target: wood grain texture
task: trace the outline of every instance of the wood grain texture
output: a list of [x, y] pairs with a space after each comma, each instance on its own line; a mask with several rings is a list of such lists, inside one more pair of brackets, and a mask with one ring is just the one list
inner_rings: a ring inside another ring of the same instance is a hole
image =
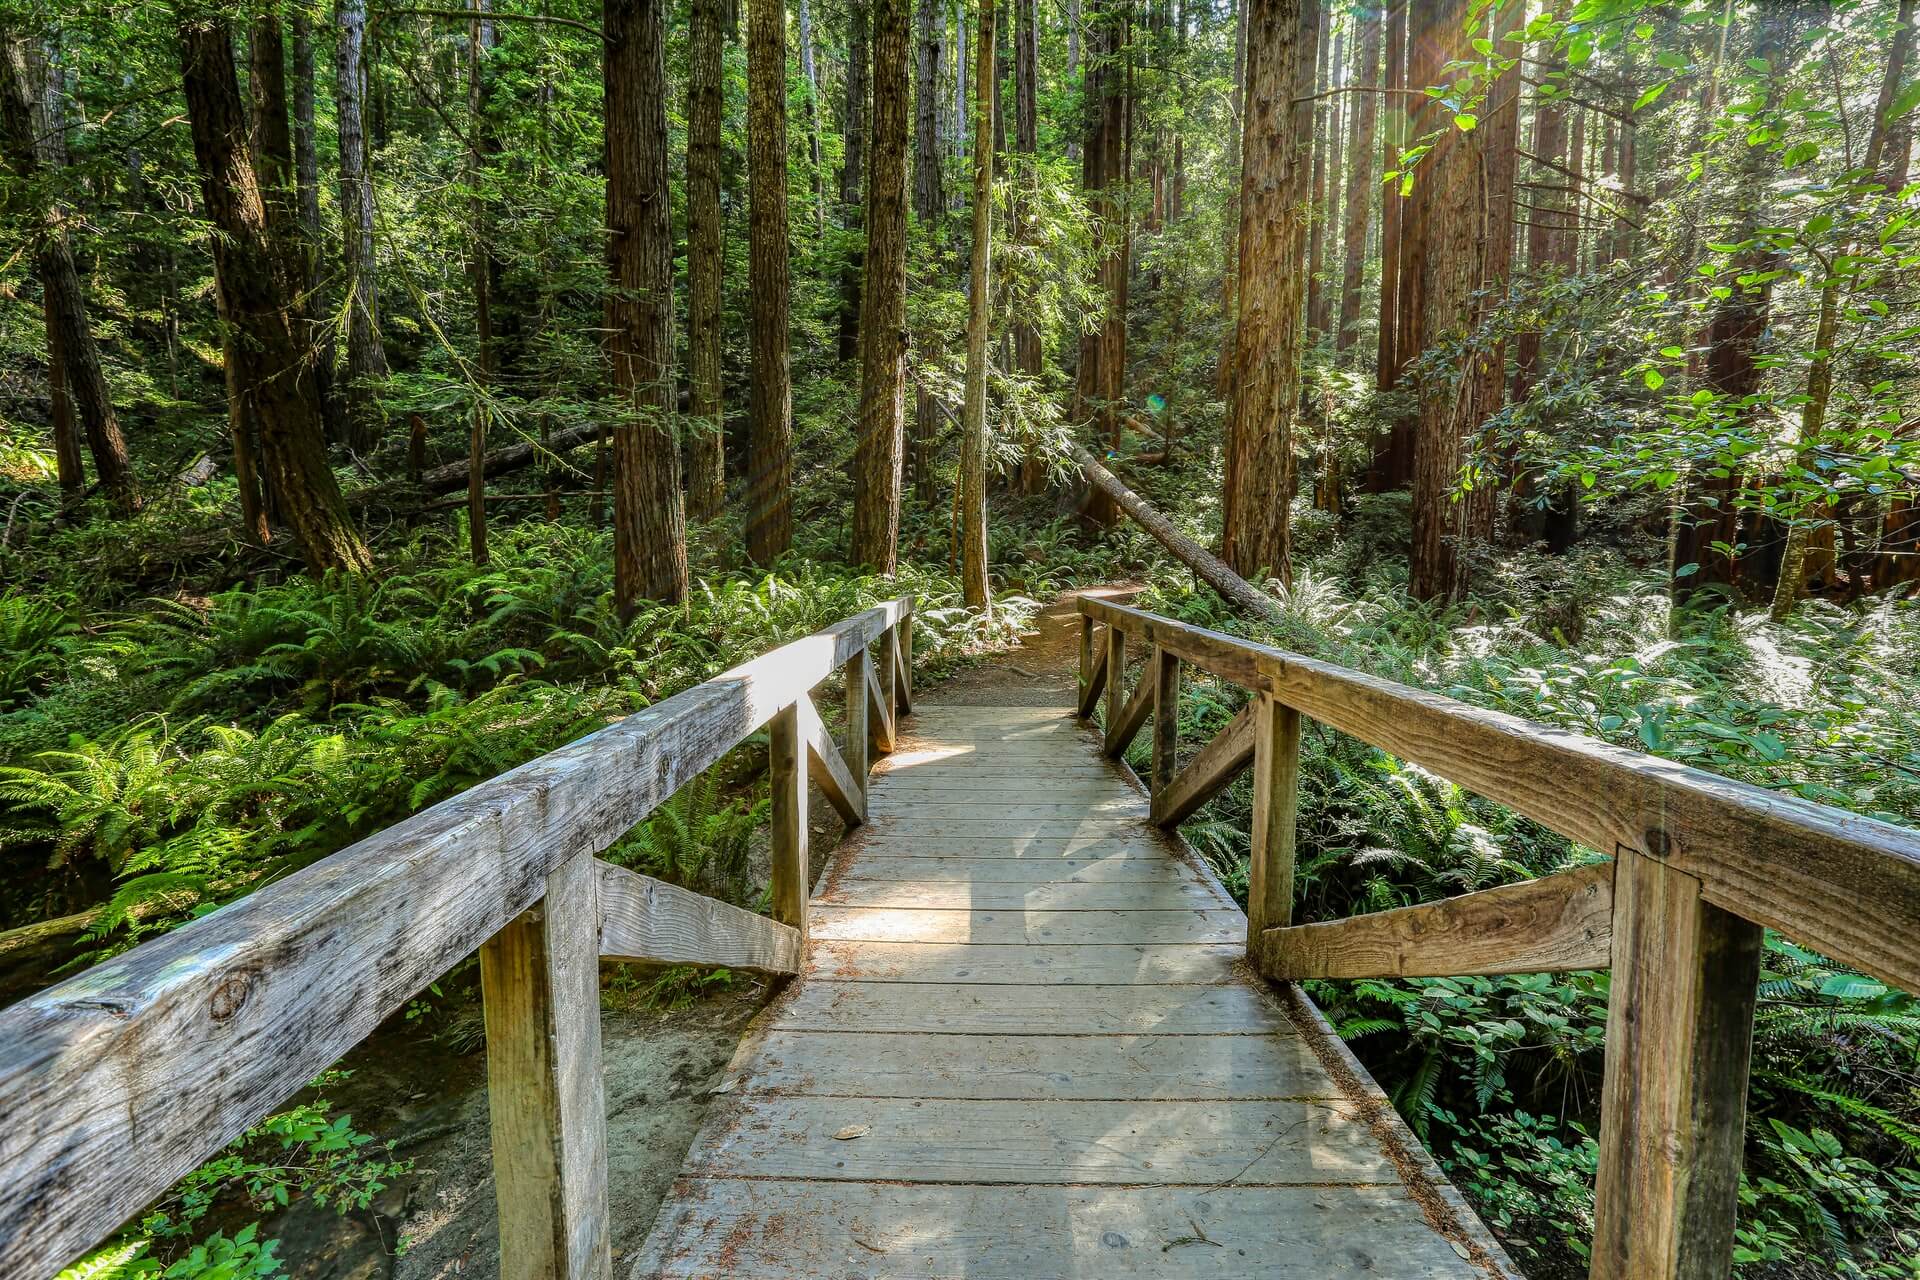
[[852, 658], [844, 669], [844, 704], [845, 720], [841, 748], [847, 768], [859, 785], [864, 806], [870, 784], [871, 747], [868, 723], [869, 695], [866, 685], [871, 677], [872, 658], [870, 652], [864, 650]]
[[53, 1274], [329, 1066], [394, 1011], [541, 897], [549, 874], [571, 858], [604, 850], [666, 798], [892, 625], [904, 606], [897, 600], [758, 658], [413, 816], [270, 887], [0, 1011], [0, 1105], [14, 1122], [0, 1128], [0, 1274], [36, 1278]]
[[1719, 1280], [1729, 1274], [1744, 1141], [1745, 1100], [1763, 930], [1708, 903], [1699, 882], [1648, 857], [1622, 854], [1616, 870], [1612, 970], [1601, 1109], [1591, 1280]]
[[1160, 646], [1156, 646], [1143, 679], [1152, 681], [1152, 717], [1151, 756], [1147, 785], [1156, 809], [1172, 783], [1177, 767], [1179, 712], [1180, 660]]
[[[1155, 663], [1150, 657], [1143, 669], [1132, 694], [1122, 703], [1109, 700], [1108, 720], [1104, 741], [1104, 752], [1108, 758], [1117, 759], [1123, 755], [1146, 722], [1153, 709], [1155, 689]], [[1121, 707], [1117, 713], [1112, 709], [1117, 706]]]
[[1255, 699], [1253, 786], [1254, 802], [1251, 825], [1248, 902], [1250, 946], [1269, 928], [1289, 924], [1292, 910], [1300, 755], [1300, 720], [1297, 712], [1263, 693]]
[[603, 958], [661, 964], [685, 964], [747, 969], [790, 974], [799, 970], [803, 949], [799, 931], [787, 925], [697, 893], [595, 859], [599, 877], [599, 954]]
[[1153, 797], [1154, 821], [1162, 827], [1176, 826], [1196, 812], [1236, 778], [1253, 761], [1257, 706], [1251, 703], [1208, 742], [1171, 781], [1165, 788], [1156, 790]]
[[800, 711], [796, 702], [776, 713], [769, 726], [770, 837], [772, 912], [774, 919], [797, 930], [803, 947], [808, 934], [808, 908], [812, 882], [808, 846], [808, 779], [803, 760], [807, 749], [802, 737]]
[[979, 853], [955, 852], [952, 844], [941, 846], [950, 851], [944, 856], [884, 856], [870, 848], [862, 850], [835, 879], [838, 885], [850, 887], [859, 883], [952, 882], [981, 885], [1114, 884], [1160, 883], [1192, 878], [1191, 871], [1176, 871], [1180, 864], [1141, 854], [1086, 856], [1082, 853], [1028, 856], [984, 856], [995, 851], [985, 842], [972, 842], [967, 846]]
[[597, 930], [600, 862], [582, 853], [548, 875], [544, 899], [486, 941], [480, 951], [493, 1169], [499, 1224], [500, 1275], [506, 1280], [604, 1280], [611, 1275], [604, 1104], [600, 1044]]
[[808, 976], [822, 979], [932, 983], [1103, 985], [1119, 983], [1226, 983], [1234, 980], [1233, 963], [1245, 950], [1236, 944], [1106, 944], [1036, 947], [1023, 945], [821, 941], [809, 948]]
[[896, 750], [896, 734], [894, 714], [890, 699], [883, 693], [881, 663], [877, 660], [866, 669], [868, 704], [869, 744], [873, 754], [883, 756]]
[[1920, 952], [1910, 941], [1920, 934], [1920, 832], [1832, 809], [1579, 735], [1099, 600], [1083, 597], [1079, 607], [1093, 617], [1165, 647], [1202, 669], [1275, 696], [1287, 706], [1477, 792], [1601, 853], [1639, 852], [1699, 880], [1707, 902], [1771, 928], [1907, 990], [1920, 990]]
[[1076, 716], [1083, 721], [1091, 717], [1105, 690], [1105, 678], [1107, 654], [1104, 634], [1097, 636], [1092, 620], [1083, 616], [1081, 620], [1079, 680]]
[[1485, 1280], [1485, 1274], [1428, 1227], [1403, 1189], [1386, 1187], [1099, 1187], [923, 1186], [811, 1181], [687, 1179], [677, 1186], [633, 1274], [675, 1280], [799, 1280], [814, 1277], [939, 1277], [1112, 1280], [1316, 1280], [1376, 1276], [1404, 1280]]
[[739, 1087], [744, 1093], [847, 1097], [1060, 1101], [1249, 1100], [1284, 1098], [1339, 1099], [1338, 1089], [1303, 1042], [1288, 1035], [1269, 1041], [1253, 1035], [1168, 1035], [1155, 1030], [1148, 1034], [1087, 1036], [819, 1031], [789, 1030], [783, 1026], [769, 1033]]
[[1246, 985], [1115, 985], [1082, 987], [1065, 1000], [1056, 986], [820, 981], [811, 979], [797, 988], [779, 1020], [783, 1029], [849, 1032], [937, 1032], [1015, 1035], [1093, 1035], [1155, 1033], [1175, 1037], [1229, 1035], [1267, 1036], [1286, 1031], [1287, 1023], [1258, 992]]
[[1022, 943], [1033, 946], [1177, 942], [1190, 943], [1243, 942], [1244, 920], [1237, 911], [1214, 909], [1048, 911], [1030, 908], [1002, 909], [869, 908], [820, 905], [813, 908], [811, 934], [825, 940], [987, 944]]
[[1532, 973], [1606, 968], [1611, 957], [1614, 867], [1609, 862], [1440, 901], [1333, 921], [1265, 930], [1256, 952], [1260, 970], [1271, 979], [1295, 981], [1334, 978], [1441, 976]]
[[[1127, 632], [1121, 628], [1109, 627], [1106, 633], [1104, 681], [1105, 687], [1105, 740], [1111, 743], [1113, 728], [1121, 716], [1127, 700], [1125, 685]], [[1006, 744], [1001, 743], [995, 754], [1005, 754]]]
[[902, 881], [838, 878], [834, 887], [815, 901], [816, 922], [823, 906], [899, 909], [1021, 910], [1035, 912], [1100, 912], [1112, 910], [1146, 910], [1207, 909], [1219, 906], [1212, 893], [1195, 880], [1170, 876], [1121, 882], [1091, 883], [1052, 880], [1038, 883], [977, 882], [968, 880]]

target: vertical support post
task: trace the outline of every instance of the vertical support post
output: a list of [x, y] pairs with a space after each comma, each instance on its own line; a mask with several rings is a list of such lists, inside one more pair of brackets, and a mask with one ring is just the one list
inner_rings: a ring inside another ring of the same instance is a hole
[[1146, 677], [1153, 679], [1152, 746], [1149, 786], [1150, 809], [1153, 819], [1157, 821], [1163, 810], [1177, 767], [1177, 738], [1179, 715], [1180, 660], [1156, 643]]
[[897, 648], [896, 675], [897, 679], [896, 707], [898, 712], [911, 714], [913, 698], [912, 691], [912, 670], [914, 635], [913, 615], [910, 607], [896, 624], [895, 637]]
[[493, 1163], [499, 1216], [500, 1274], [504, 1280], [609, 1280], [611, 1273], [604, 1096], [600, 1044], [598, 875], [592, 858], [578, 854], [548, 875], [545, 897], [482, 945], [480, 952]]
[[808, 778], [805, 756], [806, 746], [800, 737], [798, 707], [790, 704], [775, 715], [770, 723], [772, 917], [799, 930], [803, 945], [807, 934], [807, 911], [811, 888], [808, 864]]
[[845, 693], [845, 722], [842, 755], [864, 797], [868, 789], [869, 760], [868, 756], [869, 740], [868, 714], [869, 700], [868, 682], [872, 668], [872, 658], [864, 648], [849, 660], [843, 670]]
[[1252, 836], [1249, 875], [1248, 914], [1248, 953], [1256, 954], [1261, 930], [1289, 925], [1292, 907], [1300, 752], [1300, 717], [1297, 711], [1278, 702], [1270, 693], [1257, 695], [1254, 743]]
[[[1076, 708], [1087, 709], [1089, 688], [1094, 664], [1094, 620], [1088, 615], [1082, 612], [1079, 616], [1080, 630], [1078, 694]], [[1080, 710], [1080, 719], [1089, 718], [1086, 710]]]
[[1124, 681], [1126, 635], [1120, 628], [1110, 623], [1107, 629], [1106, 699], [1105, 724], [1110, 728], [1117, 722], [1127, 702], [1127, 696]]
[[1763, 928], [1705, 902], [1699, 881], [1643, 853], [1616, 848], [1611, 983], [1607, 1025], [1591, 1280], [1720, 1280], [1730, 1272], [1753, 1020], [1763, 939]]

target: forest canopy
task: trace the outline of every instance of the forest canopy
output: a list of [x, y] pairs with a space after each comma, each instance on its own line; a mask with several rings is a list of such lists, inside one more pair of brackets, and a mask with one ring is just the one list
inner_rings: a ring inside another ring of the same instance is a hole
[[[1073, 588], [1130, 582], [1154, 610], [1887, 822], [1920, 822], [1920, 200], [1916, 0], [1167, 0], [147, 0], [0, 1], [0, 1002], [193, 920], [496, 774], [875, 602], [914, 593], [930, 675], [1005, 657], [1042, 604]], [[1585, 974], [1313, 983], [1313, 996], [1529, 1276], [1586, 1274], [1608, 976]], [[1920, 1004], [1910, 995], [1770, 933], [1762, 965], [1734, 1266], [1742, 1278], [1920, 1276]], [[1295, 920], [1335, 919], [1548, 874], [1602, 857], [1383, 751], [1326, 733], [1303, 746]], [[214, 1164], [115, 1242], [129, 1275], [305, 1275], [268, 1237], [290, 1197], [363, 1213], [406, 1162], [328, 1154], [326, 1105], [309, 1097], [247, 1140], [298, 1149], [274, 1177]], [[745, 752], [607, 856], [746, 907], [765, 905], [748, 835], [766, 816], [765, 756]], [[1244, 901], [1253, 790], [1243, 779], [1195, 814], [1183, 832]], [[472, 1023], [473, 983], [450, 981], [410, 1015], [441, 1031]], [[1181, 715], [1200, 742], [1238, 715], [1246, 695], [1222, 684]]]

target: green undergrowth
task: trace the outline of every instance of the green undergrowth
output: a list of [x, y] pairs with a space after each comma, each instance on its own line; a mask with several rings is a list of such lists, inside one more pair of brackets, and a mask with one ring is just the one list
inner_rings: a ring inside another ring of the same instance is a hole
[[[1303, 520], [1318, 552], [1280, 595], [1282, 622], [1250, 624], [1161, 564], [1139, 606], [1888, 822], [1914, 824], [1920, 805], [1920, 603], [1882, 599], [1847, 608], [1809, 600], [1785, 623], [1733, 605], [1672, 619], [1658, 578], [1605, 551], [1582, 551], [1573, 563], [1518, 553], [1466, 605], [1440, 611], [1413, 602], [1363, 545], [1377, 522], [1364, 507], [1339, 531]], [[1604, 973], [1313, 983], [1311, 992], [1532, 1277], [1583, 1276], [1591, 1219], [1608, 978]], [[1737, 1266], [1741, 1277], [1920, 1277], [1920, 1001], [1769, 932], [1756, 1025]], [[1309, 721], [1302, 743], [1296, 920], [1321, 920], [1396, 907], [1563, 870], [1601, 857], [1422, 768]], [[1244, 778], [1187, 823], [1184, 833], [1244, 898], [1252, 784]], [[1224, 726], [1246, 701], [1239, 688], [1190, 672], [1182, 702], [1181, 738], [1189, 751]], [[1144, 766], [1145, 737], [1132, 748]]]

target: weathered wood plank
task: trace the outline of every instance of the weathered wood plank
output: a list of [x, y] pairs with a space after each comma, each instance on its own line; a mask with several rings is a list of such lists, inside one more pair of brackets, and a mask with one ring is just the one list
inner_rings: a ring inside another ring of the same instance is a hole
[[1244, 941], [1244, 919], [1236, 909], [1117, 910], [1065, 911], [978, 909], [869, 908], [817, 905], [812, 914], [811, 937], [849, 941], [997, 944], [1052, 946], [1097, 943], [1228, 943]]
[[[1122, 757], [1145, 723], [1153, 708], [1155, 688], [1155, 664], [1149, 657], [1132, 694], [1122, 704], [1114, 701], [1109, 702], [1108, 722], [1103, 744], [1104, 755], [1116, 760]], [[1123, 706], [1117, 717], [1112, 710], [1114, 706]]]
[[[1129, 834], [1144, 835], [1148, 830], [1143, 797], [1141, 814], [1089, 815], [1077, 818], [1061, 815], [1028, 818], [993, 816], [975, 805], [970, 813], [945, 815], [932, 820], [923, 831], [931, 831], [935, 839], [971, 837], [1000, 840], [1062, 840], [1074, 837], [1109, 838]], [[887, 838], [897, 834], [923, 840], [927, 836], [914, 834], [915, 824], [902, 821], [897, 815], [886, 818], [871, 814], [869, 824], [875, 837]]]
[[382, 1020], [541, 897], [548, 874], [576, 855], [602, 851], [684, 784], [871, 641], [902, 609], [895, 601], [739, 667], [430, 808], [238, 902], [0, 1011], [0, 1106], [13, 1122], [0, 1127], [0, 1275], [49, 1277], [333, 1063]]
[[849, 828], [858, 827], [866, 821], [867, 800], [863, 788], [848, 767], [810, 699], [803, 696], [795, 705], [800, 736], [806, 745], [807, 775], [821, 790]]
[[821, 979], [926, 983], [1053, 983], [1061, 985], [1109, 985], [1117, 983], [1227, 983], [1235, 980], [1233, 963], [1245, 949], [1233, 944], [1141, 944], [1052, 946], [943, 944], [823, 941], [810, 947], [808, 975]]
[[890, 694], [894, 679], [892, 668], [894, 656], [891, 646], [876, 644], [867, 651], [873, 660], [867, 671], [869, 699], [869, 733], [871, 749], [875, 755], [886, 755], [896, 751], [899, 745], [898, 725], [893, 700]]
[[873, 818], [876, 824], [889, 819], [899, 826], [916, 830], [935, 829], [953, 820], [1037, 823], [1048, 820], [1084, 819], [1144, 823], [1149, 811], [1145, 797], [1110, 790], [1105, 798], [1080, 800], [1070, 798], [1062, 802], [991, 803], [991, 792], [940, 799], [895, 798], [889, 789], [874, 798]]
[[1206, 744], [1164, 789], [1155, 791], [1153, 821], [1164, 827], [1177, 826], [1195, 813], [1237, 777], [1253, 760], [1258, 704], [1251, 703]]
[[1719, 1280], [1730, 1272], [1743, 1136], [1747, 1079], [1763, 930], [1708, 903], [1698, 880], [1629, 851], [1618, 858], [1614, 887], [1615, 917], [1590, 1278], [1594, 1280]]
[[1042, 1035], [807, 1032], [777, 1028], [768, 1034], [738, 1087], [743, 1094], [928, 1099], [1014, 1100], [1252, 1100], [1282, 1098], [1340, 1099], [1340, 1091], [1304, 1041], [1285, 1035], [1269, 1040], [1247, 1035]]
[[1103, 636], [1097, 644], [1092, 619], [1083, 617], [1081, 631], [1080, 677], [1076, 711], [1077, 717], [1084, 721], [1091, 717], [1105, 691], [1107, 651]]
[[1291, 708], [1503, 804], [1599, 852], [1637, 851], [1700, 880], [1707, 902], [1759, 923], [1905, 989], [1920, 990], [1920, 951], [1910, 944], [1920, 933], [1920, 833], [1789, 796], [1409, 687], [1095, 599], [1083, 599], [1080, 607], [1094, 618], [1170, 648], [1187, 662], [1251, 688], [1270, 691]]
[[823, 905], [895, 909], [904, 908], [1049, 911], [1216, 909], [1222, 905], [1212, 892], [1193, 878], [1172, 875], [1155, 879], [1097, 883], [1064, 882], [1020, 883], [961, 880], [904, 882], [836, 877], [832, 889], [815, 900], [815, 922]]
[[635, 1275], [673, 1280], [810, 1280], [815, 1277], [967, 1277], [971, 1280], [1074, 1278], [1109, 1280], [1305, 1280], [1373, 1276], [1404, 1280], [1486, 1280], [1485, 1274], [1428, 1227], [1417, 1205], [1401, 1189], [1385, 1187], [1225, 1187], [1219, 1188], [942, 1186], [772, 1180], [688, 1179], [677, 1186], [641, 1256]]
[[599, 874], [599, 955], [606, 958], [650, 963], [703, 965], [787, 973], [798, 972], [802, 957], [802, 939], [795, 928], [689, 890], [595, 859]]
[[1549, 972], [1608, 967], [1611, 952], [1614, 866], [1609, 862], [1430, 903], [1328, 922], [1265, 930], [1256, 953], [1261, 972], [1276, 980], [1379, 977], [1448, 976]]
[[848, 770], [858, 783], [864, 803], [870, 790], [871, 752], [868, 721], [869, 699], [867, 684], [871, 677], [872, 658], [868, 651], [863, 650], [851, 659], [843, 672], [845, 725], [843, 729], [842, 752]]
[[770, 845], [773, 918], [797, 930], [803, 948], [808, 932], [808, 909], [812, 886], [808, 844], [808, 778], [803, 762], [806, 749], [802, 738], [800, 713], [797, 701], [778, 712], [770, 722], [769, 771], [771, 797], [770, 814]]
[[[1348, 1103], [1320, 1101], [1200, 1102], [1060, 1102], [752, 1097], [742, 1099], [726, 1143], [696, 1145], [684, 1170], [691, 1176], [813, 1177], [824, 1181], [891, 1180], [980, 1184], [1176, 1184], [1212, 1188], [1229, 1181], [1241, 1186], [1311, 1183], [1398, 1184], [1398, 1174]], [[857, 1141], [836, 1141], [832, 1135], [859, 1125], [867, 1130]]]
[[977, 884], [1040, 885], [1051, 883], [1133, 885], [1151, 882], [1191, 881], [1195, 873], [1169, 857], [1143, 852], [1136, 856], [1091, 858], [1077, 854], [1054, 857], [975, 857], [965, 853], [946, 856], [859, 856], [832, 876], [833, 884], [850, 887], [861, 882], [953, 882]]
[[601, 1068], [597, 933], [600, 917], [598, 894], [603, 863], [581, 853], [548, 875], [544, 899], [490, 938], [480, 950], [493, 1169], [499, 1220], [500, 1273], [504, 1280], [607, 1280], [611, 1275], [604, 1098]]
[[1120, 827], [1106, 826], [1075, 832], [1064, 831], [1048, 834], [1028, 834], [1023, 830], [990, 830], [981, 834], [974, 825], [953, 827], [944, 833], [922, 833], [908, 827], [888, 829], [874, 822], [862, 830], [854, 850], [855, 864], [868, 858], [907, 857], [942, 857], [975, 860], [1074, 860], [1103, 859], [1173, 861], [1169, 850], [1138, 832], [1136, 823]]
[[911, 614], [907, 613], [891, 632], [891, 639], [882, 642], [891, 644], [895, 655], [894, 673], [897, 707], [900, 714], [911, 715], [914, 711], [911, 670]]
[[1292, 909], [1300, 751], [1300, 714], [1263, 693], [1255, 701], [1253, 786], [1254, 800], [1251, 828], [1248, 905], [1250, 943], [1259, 938], [1267, 928], [1289, 924]]
[[[1125, 685], [1127, 633], [1122, 628], [1109, 627], [1106, 636], [1105, 699], [1105, 718], [1106, 726], [1103, 736], [1108, 744], [1112, 741], [1114, 725], [1122, 718], [1122, 711], [1127, 701]], [[1007, 752], [1005, 743], [996, 747], [996, 754], [1004, 756]]]
[[781, 1012], [779, 1025], [785, 1029], [857, 1032], [1095, 1035], [1151, 1032], [1171, 1036], [1291, 1034], [1291, 1024], [1249, 985], [1114, 985], [1078, 987], [1069, 1000], [1053, 985], [1000, 985], [826, 981], [810, 979], [798, 987]]
[[1155, 646], [1148, 671], [1143, 674], [1143, 682], [1150, 679], [1152, 683], [1152, 719], [1151, 756], [1147, 785], [1155, 807], [1171, 784], [1177, 768], [1179, 714], [1180, 660], [1161, 646]]

